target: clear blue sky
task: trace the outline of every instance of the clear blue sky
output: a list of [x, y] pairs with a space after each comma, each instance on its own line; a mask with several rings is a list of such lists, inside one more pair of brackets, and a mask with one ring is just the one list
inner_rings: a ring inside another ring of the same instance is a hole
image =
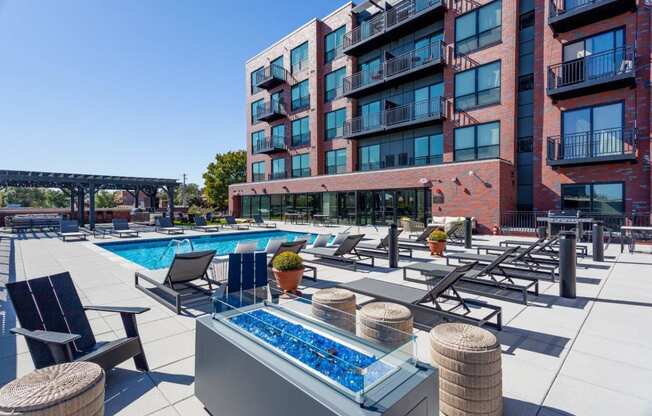
[[245, 109], [244, 64], [247, 59], [313, 17], [322, 17], [346, 2], [327, 0], [0, 0], [0, 169], [16, 169], [180, 178], [186, 172], [191, 182], [203, 183], [200, 175], [216, 153], [245, 147]]

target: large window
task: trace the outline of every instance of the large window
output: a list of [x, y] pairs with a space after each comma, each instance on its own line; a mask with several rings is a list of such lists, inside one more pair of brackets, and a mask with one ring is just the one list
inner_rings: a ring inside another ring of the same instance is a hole
[[306, 42], [301, 45], [291, 50], [291, 72], [294, 74], [302, 71], [306, 69], [308, 65], [308, 42]]
[[562, 185], [561, 190], [562, 210], [577, 210], [589, 213], [601, 215], [624, 215], [624, 188], [623, 183], [595, 183], [593, 184], [574, 184]]
[[417, 119], [423, 117], [428, 117], [434, 114], [437, 114], [441, 112], [441, 98], [444, 92], [444, 88], [443, 83], [437, 83], [414, 90], [414, 118]]
[[342, 95], [343, 90], [343, 80], [346, 74], [346, 68], [342, 67], [325, 75], [325, 102], [329, 102]]
[[380, 57], [377, 57], [362, 63], [359, 66], [359, 80], [353, 79], [353, 87], [357, 88], [374, 83], [382, 81], [383, 78], [381, 68], [382, 70], [382, 65]]
[[252, 177], [254, 182], [258, 182], [266, 180], [265, 179], [265, 163], [263, 162], [257, 162], [252, 164]]
[[352, 127], [355, 131], [362, 131], [374, 129], [381, 126], [382, 117], [381, 108], [381, 102], [378, 100], [372, 102], [366, 103], [360, 106], [358, 113], [360, 117]]
[[376, 170], [381, 168], [380, 157], [380, 147], [379, 143], [374, 145], [366, 146], [361, 146], [359, 149], [359, 170], [363, 171], [372, 170]]
[[261, 77], [264, 72], [264, 68], [262, 67], [251, 72], [250, 77], [251, 89], [251, 93], [252, 95], [257, 93], [262, 90], [256, 86], [259, 75], [257, 74], [262, 74], [260, 75]]
[[285, 160], [284, 158], [280, 158], [276, 159], [272, 159], [272, 169], [271, 176], [272, 174], [272, 179], [281, 179], [286, 177], [286, 173]]
[[622, 102], [565, 111], [562, 115], [562, 141], [561, 146], [564, 159], [578, 159], [599, 156], [605, 156], [622, 153], [624, 149], [623, 130], [624, 109]]
[[457, 54], [465, 54], [499, 42], [501, 39], [501, 12], [502, 2], [498, 0], [476, 9], [457, 18], [455, 24], [455, 50]]
[[262, 99], [252, 102], [251, 107], [251, 120], [252, 124], [254, 124], [258, 122], [258, 118], [260, 114], [264, 111], [264, 105], [265, 107], [264, 100]]
[[264, 144], [265, 140], [264, 134], [264, 130], [260, 130], [260, 131], [253, 132], [251, 135], [252, 145], [254, 152], [258, 151]]
[[567, 64], [562, 74], [564, 78], [564, 83], [572, 83], [572, 81], [584, 81], [596, 78], [607, 76], [621, 69], [625, 58], [624, 41], [624, 29], [615, 30], [588, 37], [576, 42], [565, 44], [563, 48], [563, 60], [565, 63], [576, 61], [575, 63]]
[[454, 161], [464, 161], [482, 159], [497, 158], [500, 154], [500, 122], [494, 122], [490, 123], [482, 124], [461, 128], [455, 130], [455, 148]]
[[438, 164], [443, 163], [443, 134], [436, 134], [432, 135], [418, 137], [414, 139], [414, 165], [421, 165]]
[[305, 80], [293, 86], [291, 90], [291, 107], [292, 111], [297, 111], [309, 107], [310, 103], [309, 84], [308, 80]]
[[303, 154], [299, 155], [292, 156], [292, 177], [305, 177], [310, 176], [310, 161], [309, 154]]
[[306, 117], [292, 121], [292, 146], [298, 146], [305, 145], [310, 143], [309, 117]]
[[344, 35], [346, 32], [346, 25], [339, 28], [326, 35], [325, 40], [325, 63], [329, 63], [342, 55], [342, 47]]
[[344, 133], [344, 127], [346, 119], [346, 111], [345, 107], [340, 109], [336, 110], [326, 113], [325, 117], [326, 121], [325, 126], [325, 136], [326, 140], [342, 137]]
[[482, 66], [461, 72], [455, 75], [455, 107], [456, 111], [463, 111], [475, 108], [499, 103], [501, 92], [501, 64], [499, 60]]
[[346, 149], [336, 149], [338, 150], [327, 151], [325, 156], [326, 160], [326, 174], [333, 174], [344, 173], [346, 172], [347, 156]]
[[271, 137], [273, 144], [282, 147], [286, 145], [286, 126], [283, 124], [272, 127], [271, 132]]

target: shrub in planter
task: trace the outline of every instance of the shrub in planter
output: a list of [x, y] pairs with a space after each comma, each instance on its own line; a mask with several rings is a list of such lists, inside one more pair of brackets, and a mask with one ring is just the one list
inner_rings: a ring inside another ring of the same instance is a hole
[[428, 243], [431, 255], [435, 255], [442, 256], [446, 248], [446, 243], [447, 237], [446, 232], [440, 229], [435, 229], [430, 235], [428, 239]]
[[303, 277], [304, 269], [302, 258], [298, 254], [291, 252], [285, 252], [278, 255], [274, 260], [272, 265], [273, 269], [272, 270], [278, 285], [285, 293], [300, 294], [300, 293], [297, 289]]

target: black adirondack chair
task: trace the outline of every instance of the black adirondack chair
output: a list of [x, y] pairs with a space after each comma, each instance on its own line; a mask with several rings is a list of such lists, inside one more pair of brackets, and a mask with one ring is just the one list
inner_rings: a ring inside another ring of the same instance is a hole
[[[69, 272], [60, 274], [7, 284], [7, 289], [21, 327], [11, 329], [12, 333], [26, 337], [29, 350], [36, 368], [41, 368], [63, 362], [78, 361], [93, 362], [108, 370], [133, 357], [136, 368], [142, 371], [150, 371], [143, 349], [137, 326], [136, 315], [146, 312], [150, 308], [132, 307], [83, 306], [75, 288]], [[86, 315], [85, 311], [96, 311], [120, 313], [127, 337], [108, 342], [98, 342], [95, 338]]]

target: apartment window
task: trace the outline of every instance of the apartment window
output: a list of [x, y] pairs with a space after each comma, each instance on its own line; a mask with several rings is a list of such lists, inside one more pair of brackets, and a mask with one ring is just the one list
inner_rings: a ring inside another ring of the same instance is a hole
[[443, 83], [437, 83], [414, 90], [414, 118], [416, 119], [433, 115], [441, 112], [441, 98], [444, 92], [444, 87]]
[[336, 149], [338, 150], [326, 151], [326, 174], [331, 174], [346, 173], [346, 168], [347, 160], [346, 149]]
[[496, 43], [501, 40], [501, 13], [502, 1], [495, 1], [476, 9], [457, 18], [455, 24], [455, 50], [457, 54], [466, 54], [471, 52]]
[[624, 110], [622, 102], [608, 104], [565, 111], [562, 114], [562, 133], [561, 148], [564, 159], [577, 159], [600, 156], [605, 156], [622, 153], [624, 149], [623, 130]]
[[253, 150], [256, 152], [262, 148], [264, 144], [265, 140], [264, 134], [264, 130], [260, 130], [260, 131], [253, 132], [251, 135], [252, 145]]
[[[431, 59], [440, 59], [441, 55], [439, 46], [443, 39], [443, 32], [440, 32], [433, 34], [417, 39], [414, 44], [414, 60], [413, 65], [418, 66], [430, 62]], [[403, 71], [402, 66], [406, 64], [398, 60], [396, 66], [398, 67], [391, 72]], [[390, 70], [388, 67], [388, 73]]]
[[325, 102], [329, 102], [342, 95], [343, 81], [346, 74], [346, 69], [347, 68], [343, 67], [330, 73], [326, 74], [325, 79]]
[[499, 103], [501, 90], [501, 62], [497, 61], [455, 74], [455, 107], [456, 111], [463, 111], [475, 108]]
[[283, 158], [279, 158], [277, 159], [273, 159], [272, 162], [272, 179], [282, 179], [286, 177], [285, 159]]
[[358, 113], [360, 117], [352, 124], [352, 129], [356, 131], [362, 131], [371, 130], [380, 127], [382, 123], [381, 102], [378, 100], [361, 105]]
[[383, 79], [382, 66], [380, 57], [375, 58], [370, 60], [359, 65], [359, 73], [356, 77], [352, 77], [352, 86], [354, 89], [382, 81]]
[[255, 70], [250, 74], [251, 80], [250, 79], [251, 87], [251, 93], [252, 95], [257, 93], [263, 89], [256, 87], [259, 77], [262, 77], [264, 72], [264, 68], [262, 67]]
[[283, 56], [280, 56], [272, 61], [271, 61], [270, 65], [271, 75], [276, 78], [284, 80], [286, 79], [285, 74], [284, 64], [283, 60]]
[[272, 126], [271, 133], [272, 143], [278, 147], [284, 147], [285, 145], [286, 131], [286, 127], [284, 124], [280, 124], [273, 127]]
[[292, 111], [297, 111], [309, 107], [310, 103], [309, 85], [308, 80], [305, 80], [293, 86], [291, 90], [291, 100], [292, 98], [291, 107]]
[[309, 117], [306, 117], [292, 121], [292, 146], [298, 146], [305, 145], [310, 143], [310, 138]]
[[310, 176], [310, 163], [309, 154], [303, 154], [299, 155], [292, 156], [292, 177], [305, 177]]
[[342, 55], [342, 47], [344, 35], [346, 32], [346, 25], [339, 28], [326, 35], [325, 40], [325, 63], [329, 63]]
[[570, 184], [561, 186], [561, 201], [563, 210], [577, 210], [594, 214], [603, 215], [623, 215], [625, 207], [624, 198], [624, 184], [619, 182], [617, 183]]
[[264, 101], [265, 100], [262, 99], [252, 102], [251, 107], [251, 120], [252, 124], [256, 123], [258, 122], [258, 118], [262, 113], [264, 110]]
[[253, 181], [256, 182], [264, 181], [265, 179], [265, 169], [264, 162], [257, 162], [252, 164], [252, 173]]
[[380, 157], [380, 144], [374, 144], [376, 145], [362, 146], [359, 149], [359, 170], [364, 171], [372, 170], [376, 170], [381, 168]]
[[443, 134], [436, 134], [432, 135], [428, 135], [414, 138], [414, 165], [421, 165], [438, 164], [443, 163]]
[[626, 55], [624, 47], [624, 40], [625, 34], [623, 29], [618, 29], [612, 31], [606, 32], [586, 38], [576, 42], [566, 44], [563, 48], [563, 62], [566, 63], [561, 74], [562, 80], [564, 84], [570, 84], [608, 76], [618, 71], [624, 71], [624, 59], [632, 59]]
[[308, 42], [306, 42], [301, 45], [291, 50], [291, 72], [294, 74], [302, 71], [306, 69], [308, 65]]
[[326, 140], [328, 140], [344, 136], [344, 127], [346, 119], [346, 111], [345, 107], [340, 109], [336, 110], [326, 113], [325, 117], [326, 119], [325, 136]]
[[499, 157], [500, 151], [500, 122], [493, 122], [491, 123], [481, 124], [468, 127], [460, 128], [455, 129], [455, 148], [454, 161], [463, 161], [494, 158]]

